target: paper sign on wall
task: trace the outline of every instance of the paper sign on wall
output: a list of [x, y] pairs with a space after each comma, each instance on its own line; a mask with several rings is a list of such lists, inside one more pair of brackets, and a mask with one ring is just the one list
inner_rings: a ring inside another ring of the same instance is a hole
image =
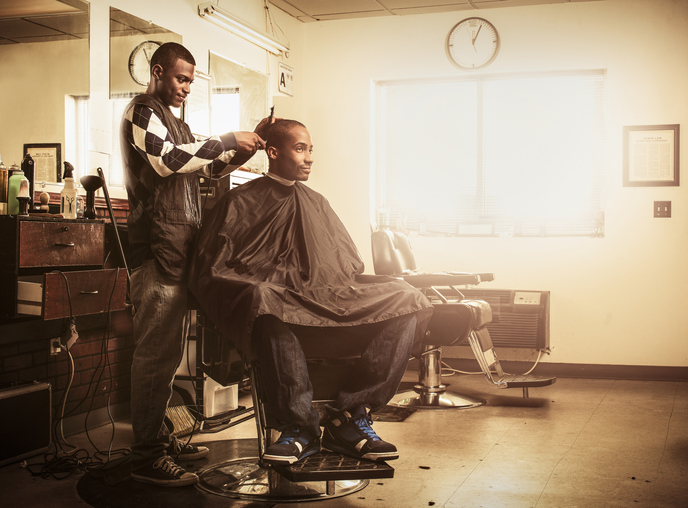
[[284, 93], [290, 96], [293, 96], [293, 68], [290, 67], [280, 62], [278, 64], [278, 73], [279, 79], [278, 88], [279, 92]]

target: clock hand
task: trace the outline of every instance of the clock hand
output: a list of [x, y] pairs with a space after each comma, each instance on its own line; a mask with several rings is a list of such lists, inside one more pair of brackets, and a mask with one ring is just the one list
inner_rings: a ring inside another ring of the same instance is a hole
[[472, 39], [472, 44], [475, 45], [475, 42], [477, 38], [482, 27], [482, 25], [480, 25], [475, 35]]

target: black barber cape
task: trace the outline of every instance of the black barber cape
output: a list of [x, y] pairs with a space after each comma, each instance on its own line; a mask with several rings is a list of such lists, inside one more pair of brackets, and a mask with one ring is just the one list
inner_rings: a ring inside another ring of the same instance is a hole
[[432, 305], [421, 293], [403, 281], [391, 277], [362, 274], [364, 266], [357, 249], [342, 223], [323, 196], [299, 182], [289, 187], [266, 176], [242, 185], [226, 193], [204, 219], [192, 261], [189, 286], [205, 313], [227, 338], [249, 359], [251, 330], [256, 317], [270, 313], [286, 323], [316, 327], [343, 327], [378, 322], [418, 311], [416, 345], [421, 341], [432, 312]]

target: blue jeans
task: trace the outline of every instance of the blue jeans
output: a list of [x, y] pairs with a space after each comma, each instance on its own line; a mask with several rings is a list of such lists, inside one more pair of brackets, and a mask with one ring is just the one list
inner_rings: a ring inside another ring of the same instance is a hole
[[164, 422], [167, 407], [172, 395], [174, 376], [183, 356], [187, 325], [185, 321], [188, 295], [186, 284], [172, 281], [160, 273], [154, 260], [145, 260], [141, 266], [132, 270], [130, 281], [130, 292], [134, 310], [133, 324], [135, 343], [131, 373], [131, 410], [134, 439], [131, 449], [132, 468], [142, 467], [153, 462], [163, 454], [170, 441], [169, 431]]
[[268, 405], [278, 422], [280, 431], [293, 427], [308, 431], [313, 435], [320, 436], [319, 413], [312, 407], [313, 389], [308, 373], [306, 360], [300, 339], [310, 339], [317, 336], [326, 349], [329, 340], [333, 348], [340, 340], [364, 339], [360, 358], [352, 368], [351, 375], [339, 391], [338, 397], [330, 405], [333, 410], [351, 410], [367, 403], [373, 411], [383, 408], [394, 395], [406, 369], [413, 343], [417, 319], [415, 314], [408, 314], [379, 323], [337, 328], [317, 328], [285, 324], [274, 316], [268, 315], [259, 317], [254, 324], [253, 337], [260, 366], [260, 373]]

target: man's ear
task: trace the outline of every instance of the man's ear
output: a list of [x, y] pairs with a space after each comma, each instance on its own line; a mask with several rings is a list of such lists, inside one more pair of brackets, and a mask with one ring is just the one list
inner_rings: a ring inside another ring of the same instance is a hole
[[159, 80], [162, 78], [163, 70], [162, 66], [159, 64], [155, 64], [151, 69], [151, 77], [155, 77]]
[[271, 146], [267, 147], [266, 152], [269, 158], [273, 160], [277, 158], [278, 154], [278, 149], [274, 146]]

